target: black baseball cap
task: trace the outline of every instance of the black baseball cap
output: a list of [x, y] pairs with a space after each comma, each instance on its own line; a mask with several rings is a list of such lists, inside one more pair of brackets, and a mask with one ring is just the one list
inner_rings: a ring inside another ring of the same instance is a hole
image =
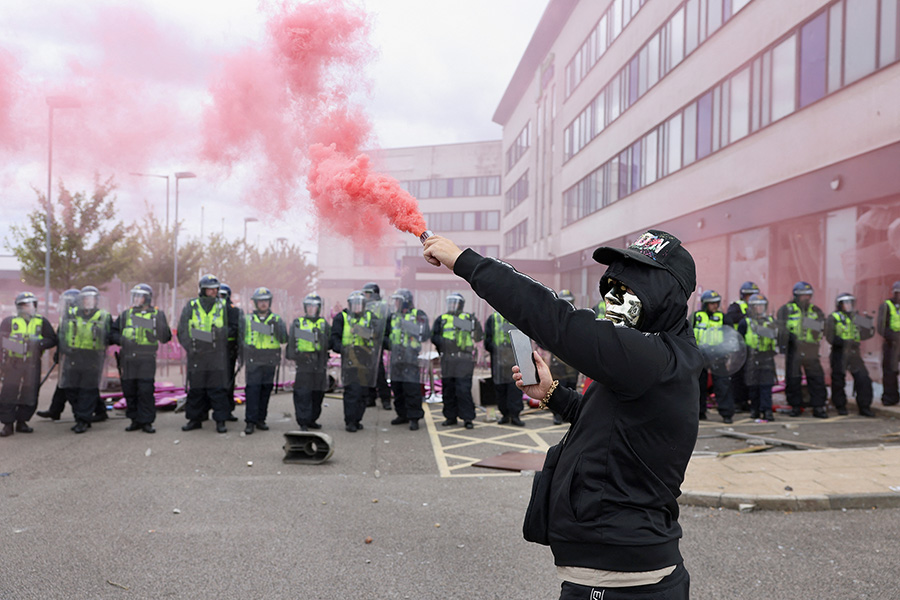
[[659, 230], [648, 230], [626, 248], [622, 249], [604, 246], [596, 249], [592, 256], [595, 261], [602, 264], [608, 265], [617, 260], [624, 258], [630, 259], [655, 268], [665, 269], [675, 278], [685, 293], [687, 298], [692, 294], [696, 285], [696, 270], [694, 261], [691, 255], [681, 244], [680, 240], [669, 233]]

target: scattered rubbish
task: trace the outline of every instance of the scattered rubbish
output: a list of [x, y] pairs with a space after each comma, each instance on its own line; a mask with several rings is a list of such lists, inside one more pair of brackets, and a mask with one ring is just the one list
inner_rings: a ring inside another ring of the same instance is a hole
[[372, 503], [378, 503], [378, 499], [376, 498], [372, 500]]
[[[750, 453], [764, 451], [772, 448], [775, 446], [768, 444], [762, 444], [760, 445], [756, 445], [730, 451], [718, 453], [716, 456], [720, 458], [726, 458], [733, 455]], [[751, 440], [755, 442], [760, 440]]]
[[788, 446], [797, 449], [821, 449], [823, 447], [805, 443], [783, 440], [776, 438], [771, 438], [737, 432], [730, 429], [718, 429], [717, 432], [724, 436], [748, 440], [757, 440], [766, 444]]
[[113, 586], [120, 588], [124, 590], [130, 590], [130, 588], [128, 587], [112, 581], [110, 580], [106, 580], [107, 583]]
[[26, 531], [26, 529], [13, 529], [13, 533], [16, 534], [22, 533]]
[[428, 506], [428, 503], [423, 503], [423, 506]]
[[177, 445], [178, 444], [180, 443], [180, 440], [175, 439], [173, 443]]
[[181, 514], [181, 510], [177, 508], [173, 509], [173, 514]]
[[145, 452], [145, 456], [150, 457], [152, 453], [152, 451], [149, 447]]
[[147, 533], [151, 534], [156, 532], [156, 530], [151, 530], [153, 529], [147, 531], [149, 532]]
[[381, 474], [380, 475], [380, 470], [376, 469], [374, 472], [374, 477], [376, 478], [380, 478]]
[[389, 444], [390, 442], [390, 440], [384, 440], [385, 445], [386, 444]]
[[752, 512], [756, 507], [756, 505], [751, 503], [740, 503], [738, 506], [739, 512], [743, 513]]
[[886, 449], [884, 444], [879, 444], [878, 449], [878, 450], [882, 450], [882, 451]]
[[790, 486], [785, 486], [784, 490], [785, 489], [787, 491], [793, 491], [793, 488]]
[[371, 559], [366, 559], [365, 562], [365, 564], [371, 564]]
[[896, 492], [900, 492], [900, 486], [889, 486], [889, 489], [892, 491]]
[[797, 429], [798, 425], [793, 423], [786, 423], [782, 426], [786, 429], [792, 430], [793, 429]]
[[440, 528], [440, 523], [435, 523], [435, 528]]
[[457, 547], [461, 549], [465, 547], [465, 545], [463, 544], [458, 544]]
[[373, 542], [373, 538], [371, 536], [367, 536], [364, 541], [366, 544], [370, 544]]
[[5, 473], [0, 473], [0, 477], [4, 477], [9, 476], [12, 474], [8, 472], [3, 472]]
[[280, 475], [281, 475], [281, 472], [279, 471], [275, 474]]
[[253, 461], [247, 461], [247, 465], [248, 467], [252, 467], [253, 465]]

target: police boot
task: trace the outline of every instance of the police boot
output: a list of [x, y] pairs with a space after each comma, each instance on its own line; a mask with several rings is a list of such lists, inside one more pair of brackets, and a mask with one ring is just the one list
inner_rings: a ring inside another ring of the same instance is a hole
[[136, 422], [137, 421], [132, 421], [125, 429], [125, 431], [136, 431], [140, 429], [141, 429], [141, 425]]
[[202, 428], [202, 423], [199, 421], [190, 421], [182, 427], [182, 431], [189, 431]]
[[247, 436], [254, 433], [254, 424], [249, 422], [246, 425], [244, 432]]
[[217, 421], [216, 424], [216, 431], [219, 433], [226, 433], [227, 431], [226, 424], [225, 426], [225, 421]]
[[765, 421], [771, 422], [775, 420], [774, 418], [773, 411], [769, 410], [768, 410], [764, 412], [764, 416], [763, 417]]
[[402, 417], [399, 417], [399, 416], [391, 420], [390, 424], [393, 425], [399, 425], [409, 423], [409, 419]]
[[12, 423], [6, 423], [0, 431], [0, 437], [6, 437], [10, 436], [14, 434], [14, 428]]
[[418, 419], [415, 419], [411, 420], [409, 425], [409, 429], [414, 431], [419, 429], [419, 426]]
[[48, 411], [36, 411], [37, 416], [43, 418], [47, 418], [51, 419], [55, 421], [60, 419], [60, 415], [51, 413], [48, 409]]
[[263, 421], [260, 421], [255, 424], [256, 428], [260, 430], [267, 431], [269, 430], [269, 426]]
[[22, 433], [31, 433], [35, 430], [31, 427], [24, 421], [18, 421], [16, 424], [15, 431]]
[[86, 432], [89, 426], [89, 423], [80, 420], [76, 422], [76, 425], [72, 429], [76, 434], [80, 434]]
[[828, 414], [826, 408], [822, 407], [813, 407], [813, 416], [816, 418], [821, 418], [825, 419], [828, 418]]
[[150, 423], [146, 423], [141, 426], [141, 430], [146, 433], [150, 434], [154, 434], [156, 431], [154, 427]]

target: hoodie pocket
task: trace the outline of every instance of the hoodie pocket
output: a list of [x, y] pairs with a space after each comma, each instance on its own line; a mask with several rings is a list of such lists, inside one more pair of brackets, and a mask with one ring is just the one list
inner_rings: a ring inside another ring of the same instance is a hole
[[576, 521], [582, 523], [590, 523], [598, 520], [601, 514], [604, 486], [599, 478], [591, 478], [589, 460], [582, 453], [576, 461], [569, 484], [569, 497], [571, 510]]

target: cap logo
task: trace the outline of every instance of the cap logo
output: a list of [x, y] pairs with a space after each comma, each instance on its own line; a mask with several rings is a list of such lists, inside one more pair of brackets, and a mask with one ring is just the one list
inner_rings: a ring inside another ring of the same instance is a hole
[[662, 232], [655, 234], [648, 231], [629, 246], [628, 249], [636, 251], [654, 260], [666, 257], [671, 251], [679, 245], [679, 240], [668, 234]]

